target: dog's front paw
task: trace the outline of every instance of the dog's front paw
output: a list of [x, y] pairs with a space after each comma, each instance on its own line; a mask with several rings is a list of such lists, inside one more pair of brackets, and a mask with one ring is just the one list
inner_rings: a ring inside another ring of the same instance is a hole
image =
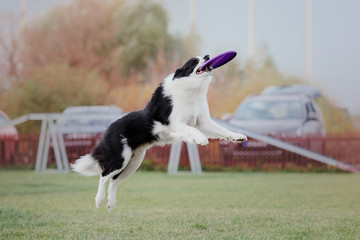
[[201, 134], [195, 134], [193, 135], [189, 135], [184, 138], [184, 141], [190, 143], [194, 144], [195, 142], [195, 144], [206, 145], [209, 143], [207, 137], [205, 135]]
[[208, 138], [205, 135], [201, 134], [197, 134], [199, 135], [195, 135], [194, 138], [196, 144], [205, 145], [209, 144]]
[[246, 141], [247, 141], [247, 136], [246, 136], [242, 134], [236, 133], [232, 133], [229, 138], [228, 140], [232, 142], [240, 143]]

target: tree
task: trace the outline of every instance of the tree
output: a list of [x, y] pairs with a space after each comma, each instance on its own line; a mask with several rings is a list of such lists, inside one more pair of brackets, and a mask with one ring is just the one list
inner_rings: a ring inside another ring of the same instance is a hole
[[23, 71], [25, 77], [31, 76], [34, 70], [41, 68], [50, 63], [66, 64], [72, 67], [81, 67], [89, 69], [90, 71], [97, 70], [101, 77], [113, 84], [126, 81], [125, 77], [132, 73], [137, 74], [143, 74], [147, 69], [148, 63], [155, 59], [160, 48], [163, 47], [166, 53], [163, 57], [167, 59], [172, 57], [181, 46], [181, 41], [167, 34], [167, 14], [161, 5], [151, 2], [143, 2], [134, 1], [126, 4], [122, 1], [108, 0], [75, 0], [68, 5], [55, 8], [44, 16], [37, 19], [29, 24], [23, 33], [24, 45], [22, 56], [24, 67]]
[[[153, 2], [133, 1], [104, 0], [73, 0], [67, 5], [58, 6], [28, 23], [24, 29], [12, 35], [14, 40], [20, 39], [23, 41], [0, 42], [4, 53], [1, 57], [0, 64], [4, 62], [3, 72], [7, 74], [14, 73], [16, 77], [6, 90], [0, 88], [0, 109], [4, 110], [12, 117], [16, 117], [32, 112], [58, 112], [70, 105], [84, 105], [116, 103], [126, 109], [133, 110], [123, 105], [131, 100], [136, 92], [141, 93], [144, 88], [151, 96], [150, 89], [178, 65], [184, 55], [183, 39], [167, 34], [167, 14], [161, 5]], [[126, 93], [126, 97], [129, 101], [123, 100], [115, 90]], [[143, 100], [139, 101], [131, 106], [143, 106], [147, 96]], [[132, 88], [134, 91], [125, 91]]]
[[90, 71], [95, 69], [100, 72], [104, 72], [111, 62], [111, 52], [110, 47], [114, 42], [114, 38], [113, 33], [114, 29], [110, 19], [113, 14], [112, 6], [109, 1], [89, 0], [77, 0], [68, 5], [56, 7], [45, 15], [38, 18], [27, 25], [23, 32], [23, 39], [24, 45], [22, 53], [22, 58], [24, 66], [24, 78], [32, 76], [33, 72], [50, 64], [65, 64], [74, 68], [80, 67], [89, 69]]
[[20, 59], [20, 45], [18, 28], [14, 27], [19, 23], [18, 19], [14, 16], [9, 15], [1, 18], [0, 21], [0, 74], [0, 89], [6, 89], [10, 88], [12, 83], [19, 79], [20, 75], [21, 64]]
[[8, 113], [12, 116], [20, 116], [24, 114], [36, 112], [62, 112], [67, 106], [86, 105], [99, 105], [105, 103], [107, 96], [107, 87], [105, 83], [99, 79], [98, 75], [94, 72], [89, 72], [85, 69], [81, 68], [73, 68], [66, 65], [57, 65], [48, 65], [41, 69], [34, 72], [33, 76], [23, 82], [19, 82], [5, 94], [0, 105], [5, 105]]

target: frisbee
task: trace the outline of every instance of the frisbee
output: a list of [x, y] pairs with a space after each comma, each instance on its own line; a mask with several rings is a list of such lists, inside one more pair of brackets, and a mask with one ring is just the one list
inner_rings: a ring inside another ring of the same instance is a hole
[[207, 67], [212, 67], [212, 69], [218, 68], [219, 67], [227, 63], [233, 59], [237, 54], [235, 51], [228, 51], [221, 54], [216, 56], [217, 57], [212, 58], [203, 64], [200, 68], [200, 70], [202, 70]]

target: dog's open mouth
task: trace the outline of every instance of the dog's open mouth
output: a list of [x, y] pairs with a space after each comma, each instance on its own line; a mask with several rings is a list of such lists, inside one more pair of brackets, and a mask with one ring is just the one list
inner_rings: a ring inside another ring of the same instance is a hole
[[210, 66], [206, 66], [204, 69], [200, 70], [201, 67], [197, 69], [196, 74], [200, 75], [200, 74], [211, 71], [212, 69], [212, 67]]

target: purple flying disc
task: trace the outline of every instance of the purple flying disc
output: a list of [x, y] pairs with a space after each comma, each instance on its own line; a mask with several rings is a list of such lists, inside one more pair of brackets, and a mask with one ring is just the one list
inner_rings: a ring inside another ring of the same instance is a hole
[[225, 64], [233, 59], [237, 54], [235, 51], [228, 51], [221, 54], [216, 56], [217, 57], [212, 58], [203, 64], [200, 68], [200, 70], [202, 70], [206, 67], [210, 67], [210, 66], [214, 69], [219, 67]]

